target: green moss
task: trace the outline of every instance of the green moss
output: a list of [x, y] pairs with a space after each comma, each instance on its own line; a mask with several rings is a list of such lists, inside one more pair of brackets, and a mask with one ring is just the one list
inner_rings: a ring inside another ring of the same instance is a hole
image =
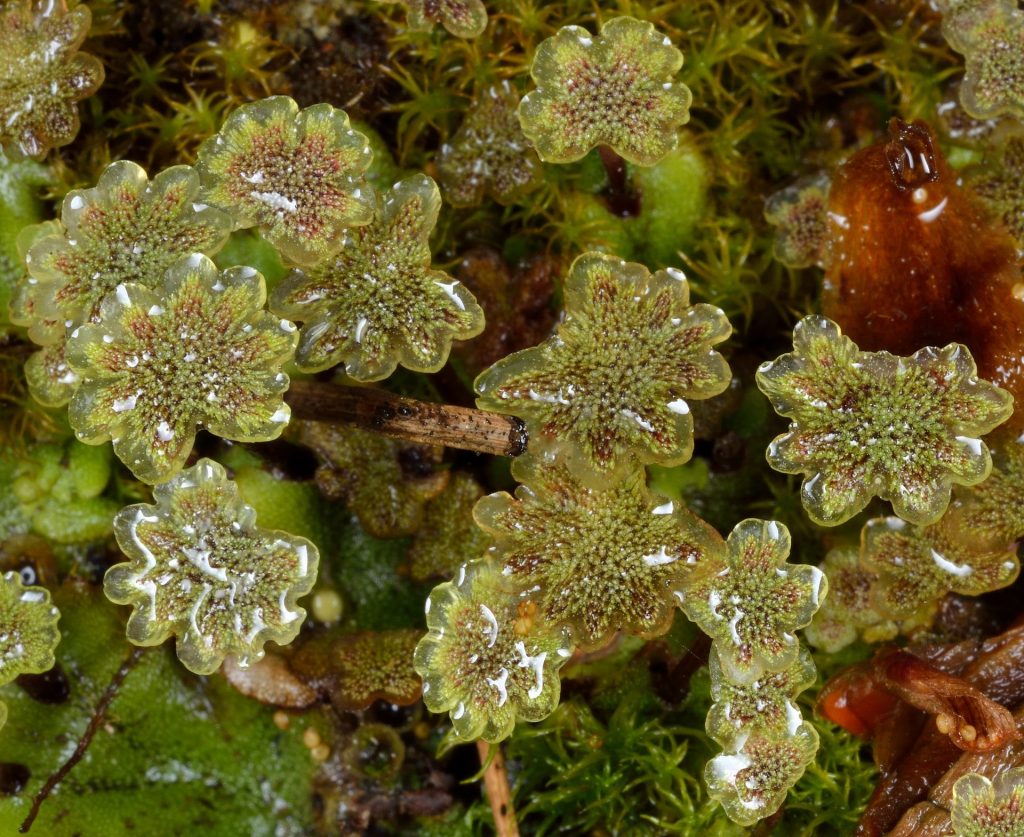
[[[302, 836], [311, 827], [313, 812], [309, 785], [316, 766], [300, 737], [306, 722], [299, 718], [287, 732], [273, 725], [271, 709], [241, 696], [221, 678], [199, 679], [183, 676], [169, 649], [157, 649], [146, 653], [118, 691], [86, 755], [43, 806], [34, 828], [41, 833], [129, 835], [153, 826], [154, 811], [158, 811], [161, 834], [200, 832], [218, 837], [234, 837], [239, 834]], [[56, 656], [70, 683], [70, 699], [57, 705], [38, 703], [14, 685], [0, 689], [10, 711], [10, 721], [0, 734], [4, 760], [28, 766], [32, 778], [20, 794], [0, 798], [0, 832], [15, 833], [28, 811], [31, 798], [69, 754], [69, 744], [82, 736], [96, 702], [129, 652], [118, 609], [106, 602], [97, 590], [71, 582], [56, 592], [55, 601], [63, 612], [65, 637]]]
[[18, 241], [23, 229], [44, 220], [44, 204], [40, 197], [40, 190], [52, 180], [49, 170], [40, 164], [30, 161], [5, 162], [0, 158], [0, 205], [4, 210], [0, 228], [0, 335], [9, 330], [10, 322], [9, 305], [16, 285], [25, 272], [22, 255], [18, 247]]
[[705, 217], [709, 203], [708, 189], [711, 181], [710, 164], [689, 135], [683, 134], [678, 147], [651, 167], [628, 165], [631, 189], [637, 192], [640, 202], [640, 212], [636, 218], [626, 220], [626, 227], [633, 244], [633, 250], [651, 269], [681, 264], [680, 253], [688, 253], [693, 243], [698, 223]]

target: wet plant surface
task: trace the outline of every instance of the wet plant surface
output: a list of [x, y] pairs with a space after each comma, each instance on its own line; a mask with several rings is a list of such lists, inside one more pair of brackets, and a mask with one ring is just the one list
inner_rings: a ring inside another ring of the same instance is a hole
[[1024, 535], [1024, 190], [1024, 12], [1014, 0], [535, 2], [531, 0], [0, 0], [0, 833], [64, 835], [664, 835], [1024, 837], [1024, 635], [1018, 546]]

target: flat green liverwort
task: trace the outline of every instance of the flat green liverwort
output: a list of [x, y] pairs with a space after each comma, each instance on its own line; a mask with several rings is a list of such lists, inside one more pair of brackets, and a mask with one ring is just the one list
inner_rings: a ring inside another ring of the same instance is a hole
[[343, 363], [347, 374], [359, 381], [376, 381], [388, 377], [399, 364], [414, 371], [436, 372], [446, 363], [453, 339], [470, 339], [484, 329], [484, 313], [471, 293], [458, 281], [431, 266], [429, 236], [437, 221], [442, 199], [435, 181], [421, 173], [401, 180], [379, 198], [376, 216], [370, 225], [347, 230], [338, 254], [314, 268], [293, 270], [275, 289], [269, 305], [273, 311], [303, 323], [296, 362], [303, 371], [318, 371]]
[[81, 324], [98, 321], [102, 299], [120, 284], [131, 282], [153, 289], [162, 284], [167, 270], [182, 258], [194, 253], [215, 254], [225, 243], [232, 227], [231, 217], [220, 210], [198, 203], [199, 177], [193, 168], [182, 165], [163, 170], [150, 181], [144, 169], [129, 161], [117, 161], [106, 168], [93, 188], [69, 191], [62, 204], [61, 221], [39, 226], [24, 257], [29, 274], [12, 301], [12, 321], [27, 328], [30, 339], [44, 347], [29, 359], [25, 372], [34, 397], [48, 406], [65, 405], [81, 382], [66, 362], [66, 337]]
[[733, 678], [746, 682], [765, 671], [781, 671], [793, 665], [801, 650], [794, 631], [807, 625], [827, 592], [827, 579], [818, 567], [787, 564], [791, 541], [788, 529], [779, 522], [748, 519], [737, 524], [727, 539], [727, 549], [699, 565], [689, 580], [682, 599], [682, 608], [716, 643], [722, 665]]
[[738, 738], [734, 747], [715, 757], [708, 763], [705, 774], [709, 795], [720, 802], [731, 819], [741, 825], [750, 826], [776, 812], [782, 804], [788, 792], [814, 759], [819, 743], [818, 735], [811, 724], [803, 722], [796, 726], [793, 734], [782, 738], [770, 733], [757, 732]]
[[[45, 672], [54, 666], [54, 652], [60, 640], [57, 624], [60, 617], [58, 610], [52, 604], [49, 591], [42, 587], [25, 585], [19, 573], [11, 571], [0, 576], [0, 685], [10, 682], [22, 674]], [[0, 729], [7, 716], [6, 705], [0, 700]]]
[[266, 295], [263, 277], [250, 267], [235, 267], [222, 272], [206, 257], [194, 253], [169, 270], [163, 288], [156, 292], [135, 284], [120, 285], [102, 302], [100, 322], [83, 325], [73, 333], [68, 346], [68, 360], [82, 381], [70, 404], [69, 418], [79, 440], [93, 445], [113, 441], [114, 451], [139, 479], [153, 483], [166, 479], [185, 464], [199, 425], [221, 437], [241, 441], [266, 441], [278, 437], [290, 419], [290, 409], [282, 400], [290, 379], [280, 368], [294, 354], [297, 327], [262, 310]]
[[529, 598], [510, 595], [507, 584], [493, 563], [475, 562], [461, 567], [454, 580], [435, 587], [426, 603], [428, 634], [419, 642], [414, 655], [414, 666], [423, 678], [423, 700], [431, 712], [449, 712], [456, 734], [461, 738], [500, 741], [511, 733], [517, 719], [539, 722], [558, 705], [560, 686], [558, 672], [573, 653], [568, 630], [554, 627], [531, 614]]
[[368, 224], [373, 217], [374, 189], [362, 178], [373, 159], [367, 138], [351, 128], [347, 114], [328, 104], [318, 104], [300, 111], [295, 101], [286, 96], [275, 96], [238, 107], [228, 118], [218, 134], [201, 145], [196, 165], [202, 180], [202, 200], [230, 212], [239, 228], [256, 226], [284, 257], [297, 264], [313, 265], [331, 256], [341, 245], [347, 227]]
[[79, 120], [76, 103], [94, 93], [104, 79], [103, 65], [94, 56], [77, 51], [90, 30], [92, 19], [88, 6], [78, 5], [69, 11], [66, 0], [52, 0], [42, 3], [31, 0], [12, 0], [0, 7], [0, 158], [4, 151], [41, 159], [51, 148], [69, 144], [79, 132]]
[[488, 22], [487, 10], [482, 0], [381, 0], [386, 3], [400, 3], [407, 8], [407, 25], [414, 30], [431, 30], [438, 22], [451, 34], [461, 38], [471, 39], [483, 34]]
[[114, 519], [117, 542], [129, 560], [108, 569], [103, 586], [110, 601], [134, 606], [127, 626], [127, 638], [137, 645], [152, 646], [176, 636], [178, 657], [189, 670], [199, 674], [213, 674], [229, 654], [244, 666], [262, 658], [267, 640], [286, 645], [298, 634], [306, 613], [295, 601], [311, 591], [317, 575], [318, 551], [310, 541], [284, 532], [257, 528], [255, 511], [241, 501], [236, 487], [221, 465], [205, 458], [154, 489], [155, 505], [139, 504], [123, 508]]
[[606, 145], [626, 160], [641, 165], [652, 165], [677, 146], [677, 128], [688, 121], [692, 95], [687, 86], [673, 79], [683, 64], [683, 55], [666, 36], [656, 31], [652, 24], [627, 17], [617, 17], [605, 22], [596, 36], [580, 26], [563, 26], [554, 36], [542, 42], [535, 52], [530, 74], [538, 87], [523, 98], [519, 110], [523, 131], [534, 144], [542, 160], [561, 164], [578, 160], [598, 145]]
[[666, 631], [693, 569], [717, 554], [724, 546], [717, 532], [678, 503], [648, 491], [642, 470], [603, 490], [589, 488], [574, 478], [564, 465], [551, 458], [529, 455], [514, 462], [512, 475], [522, 483], [514, 497], [502, 492], [481, 499], [473, 511], [478, 524], [496, 540], [491, 551], [507, 581], [531, 592], [545, 619], [555, 625], [571, 625], [575, 642], [588, 649], [602, 648], [618, 630], [649, 637]]
[[1004, 770], [993, 780], [978, 773], [969, 773], [960, 777], [954, 785], [951, 813], [952, 824], [956, 837], [1024, 837], [1024, 768], [1017, 767]]
[[477, 206], [487, 194], [501, 204], [510, 204], [538, 183], [542, 172], [539, 160], [523, 134], [517, 114], [519, 97], [509, 82], [505, 81], [489, 87], [477, 98], [460, 127], [450, 141], [442, 146], [437, 159], [440, 180], [446, 199], [454, 206]]
[[933, 614], [940, 599], [949, 592], [975, 596], [1013, 584], [1020, 572], [1020, 564], [1016, 552], [1016, 543], [984, 536], [981, 531], [968, 529], [959, 515], [960, 508], [953, 508], [937, 523], [927, 526], [910, 525], [898, 517], [875, 518], [867, 522], [862, 531], [862, 566], [879, 577], [871, 592], [873, 608], [892, 619], [927, 618]]
[[599, 253], [587, 253], [574, 260], [564, 285], [565, 317], [554, 335], [539, 346], [514, 353], [483, 372], [475, 381], [479, 407], [522, 417], [529, 428], [531, 450], [552, 449], [564, 455], [573, 474], [596, 488], [622, 477], [642, 464], [676, 465], [690, 459], [693, 447], [693, 420], [687, 400], [707, 398], [725, 391], [732, 374], [723, 356], [712, 348], [729, 337], [732, 329], [722, 310], [707, 304], [690, 305], [688, 284], [680, 270], [666, 269], [652, 274], [643, 266]]
[[1009, 418], [1014, 401], [1008, 392], [977, 377], [977, 368], [966, 346], [953, 343], [941, 349], [927, 346], [906, 359], [886, 352], [862, 352], [831, 320], [813, 314], [799, 321], [793, 332], [794, 351], [759, 366], [756, 382], [779, 414], [791, 419], [789, 432], [776, 438], [768, 448], [768, 461], [778, 472], [806, 474], [800, 495], [810, 519], [822, 525], [838, 525], [863, 509], [874, 495], [890, 501], [896, 514], [911, 523], [926, 524], [940, 518], [949, 503], [952, 484], [973, 485], [985, 480], [991, 469], [990, 453], [979, 437]]

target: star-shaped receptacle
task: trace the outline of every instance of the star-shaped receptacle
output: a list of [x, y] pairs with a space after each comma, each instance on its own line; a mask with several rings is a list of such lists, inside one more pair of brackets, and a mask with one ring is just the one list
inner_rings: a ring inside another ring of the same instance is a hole
[[553, 627], [540, 618], [530, 598], [511, 595], [498, 568], [491, 563], [478, 561], [461, 567], [454, 580], [440, 585], [432, 591], [426, 606], [428, 633], [415, 649], [414, 666], [423, 679], [423, 700], [432, 713], [449, 712], [454, 729], [459, 738], [498, 741], [510, 735], [517, 720], [540, 721], [558, 705], [560, 690], [558, 671], [573, 653], [568, 631]]
[[380, 196], [376, 216], [370, 225], [347, 230], [338, 254], [312, 269], [292, 271], [275, 289], [270, 302], [273, 311], [303, 323], [296, 362], [305, 371], [317, 371], [342, 363], [348, 375], [362, 382], [387, 378], [399, 364], [415, 371], [436, 372], [446, 363], [453, 339], [469, 339], [484, 330], [484, 315], [471, 293], [459, 282], [443, 272], [432, 268], [428, 238], [436, 223], [441, 204], [439, 189], [432, 179], [420, 173], [396, 183], [390, 191]]
[[746, 682], [766, 671], [782, 671], [794, 664], [801, 649], [794, 632], [809, 623], [827, 591], [827, 579], [817, 566], [787, 564], [791, 541], [788, 529], [778, 522], [748, 519], [738, 523], [729, 536], [726, 549], [698, 566], [686, 585], [682, 606], [687, 615], [715, 640], [721, 662], [731, 678]]
[[368, 708], [376, 699], [403, 706], [417, 702], [421, 693], [421, 680], [412, 666], [413, 651], [424, 633], [420, 630], [366, 631], [340, 637], [330, 649], [330, 666], [336, 678], [330, 691], [333, 706], [344, 711], [358, 711]]
[[987, 119], [1004, 115], [1019, 118], [1024, 115], [1024, 14], [1013, 0], [986, 0], [967, 2], [943, 0], [943, 34], [954, 49], [964, 55], [965, 73], [960, 88], [960, 100], [965, 110], [976, 119]]
[[25, 585], [19, 573], [10, 571], [0, 575], [0, 684], [11, 682], [21, 674], [45, 672], [54, 666], [54, 651], [61, 639], [57, 626], [60, 614], [52, 604], [50, 594], [45, 588]]
[[[61, 614], [52, 604], [50, 594], [44, 587], [25, 586], [19, 572], [10, 571], [0, 575], [0, 685], [10, 682], [22, 674], [33, 674], [48, 671], [55, 663], [54, 652], [61, 639], [57, 626]], [[4, 725], [8, 715], [6, 704], [0, 700], [0, 730]]]
[[531, 446], [553, 448], [567, 455], [570, 471], [596, 487], [623, 476], [641, 464], [675, 465], [690, 459], [693, 445], [693, 421], [687, 400], [707, 398], [725, 391], [731, 377], [728, 363], [711, 347], [729, 337], [732, 329], [722, 310], [707, 304], [690, 305], [688, 285], [680, 270], [662, 270], [652, 275], [644, 266], [599, 253], [586, 253], [575, 260], [564, 285], [565, 317], [553, 337], [536, 347], [513, 353], [483, 372], [475, 381], [479, 407], [522, 417], [528, 424]]
[[238, 107], [227, 119], [218, 134], [202, 143], [196, 164], [201, 176], [203, 201], [231, 212], [238, 227], [256, 227], [286, 258], [300, 265], [314, 265], [326, 259], [340, 248], [348, 227], [367, 224], [373, 218], [374, 192], [363, 177], [373, 158], [367, 138], [351, 128], [347, 114], [328, 104], [319, 104], [300, 110], [295, 101], [286, 96], [275, 96]]
[[929, 622], [939, 600], [950, 591], [974, 597], [1015, 582], [1020, 570], [1015, 543], [987, 537], [979, 530], [968, 528], [961, 516], [961, 507], [955, 506], [937, 523], [925, 527], [912, 525], [897, 517], [876, 518], [868, 521], [862, 531], [862, 563], [865, 569], [877, 574], [878, 580], [872, 591], [872, 605], [891, 619], [920, 618]]
[[103, 66], [95, 57], [78, 51], [91, 26], [91, 13], [86, 5], [78, 5], [69, 11], [66, 0], [12, 0], [0, 8], [0, 151], [41, 158], [52, 148], [69, 144], [79, 132], [77, 102], [93, 94], [104, 80]]
[[59, 227], [33, 242], [25, 257], [29, 276], [13, 306], [17, 323], [28, 326], [30, 337], [42, 346], [63, 342], [67, 330], [99, 319], [101, 300], [121, 283], [133, 282], [152, 288], [160, 285], [169, 267], [192, 253], [215, 254], [227, 239], [233, 223], [225, 212], [198, 203], [199, 179], [195, 169], [182, 165], [165, 169], [150, 181], [144, 169], [131, 161], [118, 161], [106, 167], [94, 188], [73, 190], [63, 200]]
[[509, 204], [537, 183], [541, 176], [541, 166], [536, 155], [523, 134], [517, 112], [519, 97], [507, 80], [486, 89], [471, 105], [463, 122], [450, 141], [442, 146], [437, 159], [439, 178], [446, 198], [453, 206], [472, 206], [480, 204], [487, 194], [500, 204]]
[[522, 483], [514, 497], [502, 492], [481, 499], [473, 512], [480, 526], [495, 539], [493, 551], [507, 581], [530, 593], [549, 623], [572, 625], [574, 641], [589, 649], [602, 647], [619, 631], [650, 637], [667, 631], [693, 569], [724, 550], [719, 534], [679, 503], [653, 494], [646, 488], [643, 470], [604, 490], [588, 488], [552, 459], [529, 455], [514, 462], [513, 475]]
[[215, 254], [224, 244], [232, 228], [231, 218], [224, 212], [198, 203], [199, 177], [193, 168], [182, 165], [164, 170], [150, 181], [144, 169], [129, 161], [117, 161], [106, 168], [93, 188], [70, 191], [63, 201], [60, 221], [42, 226], [32, 238], [24, 258], [28, 272], [12, 300], [12, 320], [28, 329], [29, 337], [44, 348], [32, 356], [26, 371], [33, 396], [50, 407], [66, 404], [79, 383], [64, 365], [65, 340], [70, 331], [85, 323], [99, 321], [101, 300], [120, 284], [132, 282], [152, 289], [161, 285], [169, 267], [192, 253]]
[[828, 236], [827, 203], [831, 180], [828, 174], [822, 172], [799, 180], [795, 183], [771, 195], [765, 205], [765, 220], [776, 228], [774, 247], [775, 256], [785, 265], [795, 268], [804, 268], [814, 265], [825, 268], [827, 262]]
[[878, 574], [861, 566], [858, 545], [835, 547], [828, 552], [819, 566], [829, 581], [829, 592], [822, 605], [804, 632], [805, 639], [814, 647], [828, 653], [835, 653], [862, 637], [870, 643], [894, 639], [898, 632], [898, 624], [880, 614], [874, 600], [879, 580]]
[[626, 160], [641, 165], [652, 165], [677, 146], [677, 128], [688, 121], [692, 95], [687, 86], [673, 79], [683, 64], [683, 54], [650, 23], [627, 17], [608, 19], [596, 36], [580, 26], [565, 26], [537, 47], [530, 72], [537, 88], [523, 98], [519, 111], [522, 128], [545, 162], [566, 163], [580, 159], [598, 145], [606, 145]]
[[727, 749], [737, 746], [740, 739], [753, 734], [788, 736], [796, 735], [804, 719], [794, 701], [799, 694], [813, 685], [816, 679], [816, 670], [810, 652], [802, 647], [793, 663], [780, 671], [769, 671], [746, 683], [731, 677], [723, 667], [717, 648], [713, 646], [709, 662], [712, 704], [707, 717], [706, 727], [709, 734], [716, 742]]
[[973, 485], [986, 478], [992, 466], [988, 450], [979, 438], [1009, 417], [1014, 406], [1010, 394], [977, 376], [976, 366], [967, 348], [956, 343], [940, 348], [925, 347], [910, 357], [898, 357], [886, 352], [863, 352], [830, 320], [812, 314], [799, 322], [793, 332], [794, 352], [760, 365], [756, 381], [779, 414], [791, 419], [789, 432], [776, 438], [768, 448], [768, 463], [781, 472], [806, 474], [800, 495], [809, 517], [821, 525], [838, 525], [863, 509], [874, 495], [891, 501], [897, 516], [924, 525], [941, 517], [949, 502], [952, 484]]
[[994, 779], [972, 772], [962, 776], [955, 782], [952, 793], [951, 820], [956, 837], [1024, 837], [1024, 767], [1002, 768]]
[[451, 34], [461, 38], [470, 39], [475, 38], [483, 33], [488, 23], [488, 15], [483, 0], [382, 0], [387, 3], [400, 3], [407, 8], [407, 25], [411, 30], [430, 31], [438, 22]]
[[71, 402], [68, 418], [80, 441], [98, 445], [112, 439], [116, 455], [142, 480], [153, 483], [166, 479], [186, 463], [199, 425], [224, 438], [242, 441], [265, 441], [278, 437], [290, 419], [290, 411], [282, 399], [290, 381], [280, 368], [292, 356], [297, 338], [295, 325], [264, 312], [265, 282], [253, 268], [239, 267], [220, 272], [208, 258], [195, 254], [173, 266], [159, 292], [134, 284], [121, 285], [102, 302], [100, 322], [79, 327], [68, 342], [68, 363], [82, 381]]
[[730, 819], [743, 826], [750, 826], [776, 812], [784, 800], [789, 790], [803, 774], [806, 768], [814, 759], [818, 746], [818, 736], [811, 724], [802, 721], [791, 734], [754, 733], [740, 738], [734, 747], [713, 758], [704, 771], [709, 795], [720, 802]]
[[188, 669], [201, 675], [216, 671], [228, 654], [244, 666], [261, 659], [266, 641], [286, 645], [297, 635], [306, 613], [295, 601], [311, 591], [317, 575], [318, 555], [316, 547], [304, 538], [257, 527], [255, 511], [241, 501], [236, 487], [220, 464], [203, 458], [197, 464], [154, 488], [155, 505], [139, 504], [124, 508], [115, 516], [114, 526], [118, 544], [130, 561], [110, 567], [104, 579], [104, 590], [111, 601], [134, 606], [126, 628], [129, 641], [142, 646], [158, 645], [174, 635], [178, 657]]

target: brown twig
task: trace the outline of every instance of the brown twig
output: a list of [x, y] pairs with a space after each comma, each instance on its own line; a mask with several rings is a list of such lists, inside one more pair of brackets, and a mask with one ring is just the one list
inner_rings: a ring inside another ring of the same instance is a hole
[[33, 799], [31, 808], [26, 818], [19, 828], [19, 833], [27, 833], [31, 828], [39, 812], [41, 805], [81, 759], [90, 745], [97, 730], [104, 719], [106, 712], [123, 682], [147, 649], [136, 647], [115, 673], [109, 684], [97, 703], [92, 716], [74, 752], [49, 778]]
[[527, 435], [524, 422], [518, 418], [470, 408], [424, 402], [395, 395], [379, 389], [341, 386], [308, 380], [293, 381], [285, 397], [295, 418], [334, 423], [348, 423], [391, 437], [424, 444], [439, 445], [495, 455], [518, 456], [526, 451]]
[[485, 765], [484, 780], [485, 788], [495, 822], [497, 837], [519, 837], [519, 830], [513, 805], [505, 761], [500, 746], [489, 744], [482, 740], [477, 740], [477, 746], [481, 763]]

